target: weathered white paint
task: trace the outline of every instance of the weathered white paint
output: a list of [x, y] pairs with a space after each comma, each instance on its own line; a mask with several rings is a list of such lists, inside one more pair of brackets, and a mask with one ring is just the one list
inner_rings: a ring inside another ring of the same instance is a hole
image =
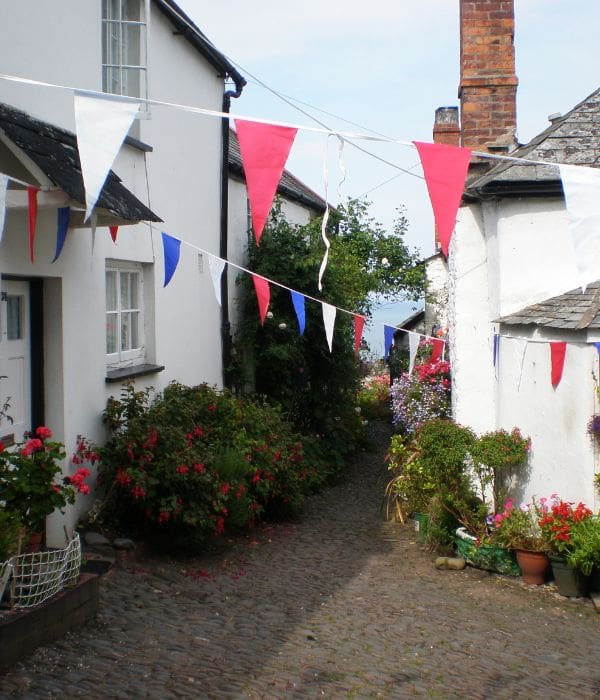
[[[494, 321], [500, 317], [577, 287], [573, 255], [568, 235], [565, 209], [561, 199], [529, 199], [493, 201], [461, 207], [452, 243], [449, 265], [449, 333], [453, 379], [453, 409], [455, 420], [480, 432], [516, 426], [532, 438], [530, 471], [521, 490], [522, 497], [559, 495], [567, 500], [582, 500], [595, 507], [597, 498], [593, 480], [596, 467], [594, 446], [586, 432], [587, 421], [597, 408], [596, 392], [598, 359], [595, 348], [585, 343], [589, 338], [585, 332], [562, 332], [530, 327], [499, 327]], [[547, 342], [529, 342], [525, 341], [568, 340], [563, 379], [556, 389], [552, 388], [550, 378], [550, 350]], [[511, 334], [515, 339], [501, 337], [498, 365], [493, 364], [493, 336], [498, 331]]]
[[[71, 453], [79, 433], [100, 442], [105, 436], [100, 417], [109, 395], [120, 393], [120, 385], [106, 385], [105, 326], [105, 259], [133, 260], [144, 264], [147, 340], [147, 361], [166, 365], [166, 371], [135, 382], [139, 388], [151, 385], [161, 390], [171, 379], [190, 384], [205, 382], [222, 385], [220, 313], [208, 271], [199, 270], [197, 250], [182, 244], [180, 266], [168, 287], [164, 289], [161, 229], [194, 246], [219, 254], [221, 125], [218, 119], [161, 107], [151, 107], [148, 119], [139, 120], [139, 137], [155, 149], [148, 154], [124, 145], [114, 166], [123, 183], [164, 220], [164, 224], [121, 227], [115, 247], [106, 228], [98, 228], [93, 255], [90, 229], [70, 230], [61, 259], [52, 265], [56, 237], [56, 214], [54, 209], [42, 208], [38, 217], [35, 265], [28, 263], [26, 210], [10, 209], [7, 215], [5, 236], [0, 253], [0, 273], [44, 278], [45, 421]], [[96, 90], [101, 90], [101, 2], [20, 0], [1, 4], [0, 21], [4, 28], [27, 27], [27, 32], [5, 31], [0, 47], [1, 72], [56, 84]], [[150, 98], [220, 110], [224, 86], [222, 78], [181, 35], [177, 35], [161, 12], [153, 8], [148, 43]], [[74, 131], [72, 91], [20, 85], [0, 80], [0, 100], [48, 122]], [[79, 497], [76, 508], [68, 510], [66, 522], [58, 515], [49, 519], [48, 542], [59, 545], [63, 538], [63, 522], [72, 529], [86, 500]]]

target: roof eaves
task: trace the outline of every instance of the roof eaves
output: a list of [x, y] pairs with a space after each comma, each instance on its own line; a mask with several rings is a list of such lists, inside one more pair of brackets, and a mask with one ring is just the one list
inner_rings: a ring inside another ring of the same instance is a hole
[[217, 69], [224, 78], [229, 76], [241, 90], [246, 83], [245, 79], [227, 58], [220, 52], [182, 9], [172, 0], [153, 0], [165, 16], [169, 18], [177, 29], [200, 53], [213, 67]]

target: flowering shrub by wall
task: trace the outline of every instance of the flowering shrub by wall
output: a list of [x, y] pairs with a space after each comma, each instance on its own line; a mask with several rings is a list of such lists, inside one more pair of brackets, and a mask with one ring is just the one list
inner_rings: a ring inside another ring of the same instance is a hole
[[363, 416], [367, 419], [372, 420], [389, 418], [390, 410], [390, 390], [389, 377], [386, 373], [381, 375], [369, 376], [364, 378], [361, 383], [361, 387], [357, 397], [357, 403]]
[[550, 500], [544, 498], [540, 499], [541, 510], [539, 524], [551, 550], [564, 554], [568, 553], [572, 548], [571, 535], [572, 526], [592, 516], [592, 511], [580, 501], [576, 506], [573, 502], [565, 502], [556, 494], [552, 494]]
[[393, 424], [397, 431], [413, 434], [421, 424], [434, 418], [445, 418], [450, 416], [450, 366], [448, 362], [440, 360], [434, 363], [427, 362], [414, 367], [412, 374], [404, 373], [392, 386], [390, 392], [392, 403]]
[[161, 395], [153, 397], [151, 391], [136, 392], [131, 384], [126, 386], [119, 400], [110, 398], [104, 417], [113, 434], [105, 447], [101, 448], [100, 485], [105, 495], [101, 517], [104, 524], [130, 532], [163, 539], [171, 545], [196, 546], [210, 536], [250, 525], [262, 517], [278, 516], [299, 510], [307, 493], [325, 480], [329, 466], [319, 453], [316, 439], [310, 443], [310, 460], [306, 458], [303, 443], [277, 409], [265, 403], [217, 391], [205, 385], [190, 388], [173, 382]]

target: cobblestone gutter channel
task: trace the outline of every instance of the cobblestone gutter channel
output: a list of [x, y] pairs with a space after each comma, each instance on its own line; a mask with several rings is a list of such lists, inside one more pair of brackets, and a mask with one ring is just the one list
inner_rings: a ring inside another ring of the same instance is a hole
[[389, 437], [386, 426], [376, 426], [377, 451], [357, 457], [346, 480], [311, 500], [301, 521], [265, 527], [244, 536], [217, 553], [190, 560], [140, 559], [128, 568], [115, 570], [102, 579], [100, 612], [97, 622], [37, 652], [0, 678], [0, 697], [51, 698], [315, 698], [377, 697], [504, 698], [600, 698], [600, 622], [590, 600], [563, 599], [550, 586], [534, 589], [514, 580], [469, 568], [459, 572], [434, 569], [435, 555], [416, 543], [413, 528], [382, 522], [380, 508], [386, 473], [383, 460]]

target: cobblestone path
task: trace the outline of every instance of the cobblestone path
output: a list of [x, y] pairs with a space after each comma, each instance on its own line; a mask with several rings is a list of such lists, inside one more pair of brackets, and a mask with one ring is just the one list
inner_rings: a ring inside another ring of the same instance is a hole
[[301, 521], [258, 529], [217, 554], [192, 560], [143, 559], [130, 568], [113, 570], [101, 583], [101, 613], [97, 623], [37, 652], [0, 679], [0, 696], [34, 698], [410, 698], [600, 698], [600, 620], [589, 600], [568, 600], [557, 595], [552, 586], [530, 587], [521, 582], [468, 568], [465, 572], [437, 571], [433, 565], [434, 555], [415, 542], [413, 528], [383, 522], [380, 515], [381, 496], [386, 477], [382, 459], [388, 436], [380, 425], [380, 451], [357, 458], [347, 480], [311, 500]]

